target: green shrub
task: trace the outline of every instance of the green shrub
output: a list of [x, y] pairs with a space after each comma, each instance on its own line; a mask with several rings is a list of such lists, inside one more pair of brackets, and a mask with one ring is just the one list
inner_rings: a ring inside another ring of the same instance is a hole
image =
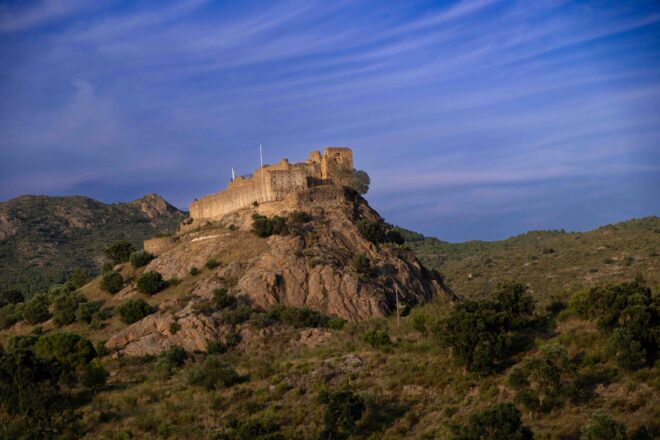
[[225, 309], [229, 309], [237, 307], [237, 298], [234, 296], [228, 293], [227, 289], [223, 288], [219, 288], [213, 290], [213, 302], [218, 308]]
[[91, 323], [95, 315], [100, 309], [100, 302], [91, 302], [85, 301], [79, 303], [75, 313], [75, 317], [77, 321], [82, 322]]
[[95, 349], [90, 341], [76, 334], [70, 333], [62, 332], [60, 333], [48, 333], [39, 337], [35, 345], [34, 351], [37, 357], [44, 359], [55, 359], [63, 365], [73, 369], [81, 368], [87, 365], [96, 355]]
[[365, 342], [373, 347], [381, 347], [386, 346], [391, 344], [390, 338], [387, 332], [383, 330], [377, 329], [370, 329], [364, 334], [363, 338], [364, 342]]
[[155, 258], [152, 254], [146, 251], [142, 250], [143, 251], [137, 251], [130, 254], [129, 260], [131, 264], [134, 268], [138, 268], [146, 266], [151, 261]]
[[15, 324], [19, 319], [19, 314], [17, 313], [16, 306], [10, 303], [0, 308], [0, 331], [8, 328]]
[[50, 316], [48, 308], [48, 300], [46, 295], [42, 294], [40, 295], [36, 295], [26, 302], [21, 309], [22, 318], [28, 323], [34, 325], [46, 321]]
[[226, 324], [235, 325], [239, 324], [248, 320], [252, 314], [252, 310], [249, 305], [244, 304], [240, 304], [233, 308], [226, 309], [222, 312], [221, 317], [222, 322]]
[[189, 275], [195, 276], [199, 274], [200, 272], [199, 268], [195, 267], [197, 266], [192, 266], [194, 267], [191, 267], [189, 273], [191, 274]]
[[205, 264], [206, 268], [211, 269], [217, 268], [221, 264], [215, 259], [211, 258], [207, 260]]
[[84, 371], [81, 380], [82, 385], [93, 390], [97, 390], [105, 384], [109, 376], [109, 374], [102, 365], [99, 359], [95, 357], [89, 364], [84, 367]]
[[558, 344], [552, 344], [542, 347], [537, 355], [526, 359], [521, 366], [512, 369], [509, 379], [509, 384], [516, 392], [516, 399], [531, 411], [548, 411], [562, 403], [564, 395], [564, 385], [567, 381], [566, 373], [570, 372], [570, 362], [568, 354], [565, 348]]
[[345, 326], [347, 322], [346, 320], [338, 317], [333, 317], [328, 320], [326, 324], [326, 327], [330, 329], [337, 330], [342, 330]]
[[318, 398], [319, 402], [326, 405], [326, 409], [324, 413], [324, 431], [320, 438], [341, 438], [355, 431], [356, 424], [362, 417], [366, 409], [366, 405], [361, 397], [348, 390], [347, 391], [331, 392], [324, 391], [320, 392]]
[[74, 292], [70, 292], [65, 294], [61, 294], [54, 299], [53, 306], [53, 321], [59, 326], [69, 325], [76, 321], [76, 312], [80, 305], [87, 302], [87, 298], [80, 294]]
[[532, 431], [526, 426], [522, 422], [520, 413], [512, 403], [499, 403], [483, 411], [474, 413], [470, 415], [468, 424], [459, 428], [460, 432], [454, 435], [454, 440], [480, 440], [484, 439], [493, 440], [532, 440], [534, 437]]
[[317, 312], [306, 307], [299, 308], [281, 305], [277, 305], [268, 311], [268, 317], [273, 320], [281, 322], [296, 328], [311, 327], [324, 327], [328, 322], [329, 318]]
[[372, 221], [365, 219], [363, 219], [357, 222], [357, 227], [359, 231], [365, 238], [373, 243], [380, 243], [385, 241], [385, 235], [382, 224], [380, 222]]
[[108, 292], [112, 294], [119, 292], [121, 289], [123, 284], [123, 280], [122, 275], [115, 271], [106, 272], [102, 277], [100, 285], [101, 289]]
[[287, 235], [289, 232], [287, 225], [286, 219], [276, 216], [270, 218], [255, 213], [253, 216], [252, 232], [259, 237], [265, 238], [274, 235]]
[[130, 243], [124, 240], [120, 240], [108, 246], [104, 251], [107, 258], [115, 264], [123, 263], [129, 261], [130, 256], [135, 250], [134, 246]]
[[371, 270], [371, 262], [369, 258], [365, 255], [361, 254], [358, 254], [353, 257], [352, 262], [352, 266], [356, 273], [361, 274], [368, 274]]
[[4, 307], [5, 305], [12, 304], [17, 304], [23, 302], [25, 299], [23, 294], [21, 291], [14, 289], [10, 289], [8, 290], [4, 290], [0, 291], [0, 307]]
[[149, 271], [141, 275], [137, 280], [137, 289], [139, 292], [152, 295], [159, 292], [164, 289], [167, 285], [162, 276], [159, 272], [153, 271]]
[[69, 282], [77, 289], [82, 287], [90, 281], [90, 277], [88, 271], [83, 268], [77, 267], [69, 278]]
[[398, 230], [393, 229], [386, 232], [385, 237], [385, 241], [399, 245], [403, 245], [405, 242], [405, 240], [403, 236]]
[[241, 378], [231, 365], [222, 361], [216, 356], [208, 356], [204, 361], [202, 365], [191, 370], [188, 379], [190, 384], [203, 387], [209, 390], [225, 388], [240, 382]]
[[300, 225], [308, 222], [312, 220], [312, 216], [306, 212], [304, 211], [292, 211], [288, 216], [288, 220], [291, 224]]
[[587, 424], [582, 429], [582, 434], [579, 440], [626, 440], [629, 438], [624, 424], [618, 422], [604, 412], [599, 410], [593, 413], [591, 418]]
[[140, 320], [154, 312], [154, 309], [142, 299], [132, 299], [134, 300], [129, 300], [117, 307], [117, 311], [119, 314], [121, 321], [127, 324], [131, 324]]

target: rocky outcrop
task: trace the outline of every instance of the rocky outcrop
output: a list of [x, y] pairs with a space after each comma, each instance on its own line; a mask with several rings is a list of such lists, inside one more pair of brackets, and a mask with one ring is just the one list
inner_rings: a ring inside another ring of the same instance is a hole
[[[389, 228], [363, 198], [350, 190], [329, 186], [321, 186], [290, 194], [284, 200], [233, 212], [218, 223], [199, 224], [196, 229], [177, 235], [171, 248], [164, 251], [148, 264], [145, 270], [159, 272], [167, 279], [177, 278], [186, 282], [186, 294], [193, 295], [182, 311], [162, 311], [128, 327], [108, 341], [107, 347], [127, 355], [156, 354], [173, 345], [179, 345], [189, 350], [206, 350], [207, 341], [220, 338], [228, 331], [221, 324], [221, 316], [196, 314], [192, 312], [194, 304], [206, 301], [212, 297], [214, 289], [223, 288], [257, 310], [267, 310], [276, 305], [311, 308], [324, 314], [354, 321], [391, 315], [399, 307], [421, 304], [433, 298], [450, 300], [454, 297], [442, 288], [440, 280], [422, 266], [408, 248], [391, 243], [373, 242], [364, 237], [358, 226], [359, 221], [378, 225], [384, 229]], [[255, 213], [271, 217], [275, 215], [287, 218], [288, 233], [261, 239], [250, 231]], [[323, 330], [306, 330], [298, 335], [297, 343], [307, 346], [322, 345], [332, 334]], [[270, 338], [282, 331], [276, 327], [252, 329], [248, 327], [239, 328], [247, 342]], [[356, 268], [354, 262], [357, 255], [368, 258], [369, 268]], [[200, 269], [198, 276], [189, 274], [192, 267]], [[291, 216], [294, 211], [304, 211], [306, 215]], [[205, 265], [209, 260], [215, 260], [219, 266]]]

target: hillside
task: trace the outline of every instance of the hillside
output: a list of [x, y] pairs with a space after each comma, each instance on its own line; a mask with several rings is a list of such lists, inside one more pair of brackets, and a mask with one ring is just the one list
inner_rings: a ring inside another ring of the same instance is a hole
[[[650, 247], [657, 243], [656, 218], [628, 222], [584, 234], [530, 233], [498, 243], [449, 244], [408, 233], [407, 245], [355, 192], [326, 187], [296, 192], [284, 200], [239, 210], [216, 222], [184, 223], [176, 234], [147, 242], [157, 255], [124, 261], [83, 287], [53, 286], [48, 294], [0, 308], [0, 386], [0, 438], [147, 439], [272, 440], [297, 439], [528, 439], [597, 440], [610, 438], [646, 440], [660, 436], [658, 336], [660, 296], [641, 282], [625, 283], [635, 275], [626, 269], [590, 280], [597, 288], [575, 292], [572, 287], [585, 284], [580, 268], [591, 267], [597, 259], [578, 260], [594, 246], [634, 255], [648, 252], [648, 260], [639, 257], [623, 268], [644, 267], [647, 280], [655, 280]], [[494, 255], [505, 280], [517, 282], [500, 287], [453, 284], [464, 298], [487, 298], [479, 301], [459, 301], [436, 274], [424, 268], [409, 248], [428, 261], [442, 261], [446, 281], [458, 280], [446, 268], [479, 255]], [[578, 269], [564, 274], [565, 262], [551, 266], [540, 257], [534, 272], [519, 272], [504, 265], [532, 249], [573, 259]], [[568, 287], [551, 286], [559, 299], [550, 306], [533, 300], [542, 290], [524, 288], [547, 274], [566, 281]], [[579, 254], [566, 242], [568, 236], [582, 244]]]
[[56, 197], [40, 196], [23, 196], [0, 203], [0, 279], [4, 288], [16, 288], [28, 295], [46, 289], [50, 284], [63, 281], [66, 272], [80, 266], [93, 273], [97, 273], [104, 246], [116, 240], [124, 239], [141, 248], [142, 240], [161, 232], [172, 232], [186, 215], [155, 194], [150, 194], [130, 203], [106, 204], [81, 196]]
[[590, 232], [532, 231], [500, 241], [472, 241], [461, 243], [450, 243], [409, 231], [401, 229], [407, 243], [425, 265], [441, 272], [447, 283], [457, 294], [474, 298], [483, 297], [496, 286], [498, 282], [515, 280], [526, 283], [536, 298], [547, 303], [555, 297], [566, 300], [566, 295], [580, 288], [626, 279], [632, 280], [640, 273], [652, 287], [660, 285], [660, 218], [653, 216], [604, 226]]

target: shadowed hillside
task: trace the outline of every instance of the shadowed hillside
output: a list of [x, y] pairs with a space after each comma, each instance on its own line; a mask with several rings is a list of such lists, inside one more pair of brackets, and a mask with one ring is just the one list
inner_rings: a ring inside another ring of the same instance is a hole
[[186, 215], [155, 194], [150, 194], [129, 203], [106, 204], [81, 196], [58, 197], [38, 196], [22, 196], [0, 204], [0, 279], [4, 288], [17, 288], [28, 295], [46, 289], [51, 284], [62, 281], [76, 267], [82, 267], [93, 273], [97, 272], [104, 247], [115, 240], [124, 239], [140, 248], [144, 239], [161, 232], [172, 232]]

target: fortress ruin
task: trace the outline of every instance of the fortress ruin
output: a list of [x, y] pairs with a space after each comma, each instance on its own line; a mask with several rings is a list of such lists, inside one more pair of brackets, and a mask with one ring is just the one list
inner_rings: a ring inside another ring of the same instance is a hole
[[230, 182], [226, 190], [206, 196], [192, 202], [189, 207], [190, 215], [193, 221], [206, 220], [218, 220], [233, 211], [254, 205], [283, 200], [288, 193], [320, 185], [339, 185], [346, 184], [345, 180], [351, 178], [348, 172], [353, 170], [352, 152], [350, 148], [342, 147], [329, 147], [324, 149], [323, 155], [318, 151], [311, 152], [306, 162], [290, 164], [286, 158], [274, 165], [265, 165], [250, 176], [236, 178]]

